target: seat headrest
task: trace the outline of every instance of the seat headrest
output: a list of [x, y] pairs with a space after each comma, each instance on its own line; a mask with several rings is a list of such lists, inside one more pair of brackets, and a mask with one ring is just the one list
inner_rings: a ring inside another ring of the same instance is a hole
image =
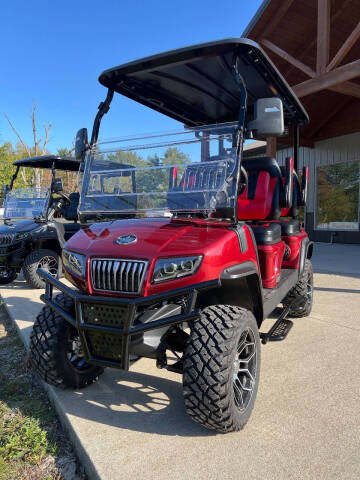
[[282, 178], [281, 170], [277, 162], [274, 158], [270, 157], [258, 157], [260, 158], [245, 159], [242, 161], [242, 165], [247, 172], [258, 171], [266, 171], [270, 173], [271, 178], [277, 177], [278, 178]]

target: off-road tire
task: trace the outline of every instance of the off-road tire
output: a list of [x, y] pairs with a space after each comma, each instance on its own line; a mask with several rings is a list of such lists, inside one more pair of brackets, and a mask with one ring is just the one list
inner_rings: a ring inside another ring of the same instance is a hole
[[[199, 319], [192, 324], [189, 340], [184, 355], [184, 364], [183, 383], [184, 399], [187, 412], [194, 421], [209, 429], [224, 433], [241, 430], [249, 419], [255, 400], [259, 382], [260, 364], [260, 341], [257, 323], [252, 313], [244, 308], [222, 305], [208, 307], [203, 310]], [[236, 403], [234, 382], [235, 376], [235, 363], [237, 359], [239, 342], [250, 328], [254, 339], [255, 364], [253, 390], [245, 407], [242, 411]]]
[[49, 257], [54, 259], [57, 263], [57, 278], [59, 278], [61, 273], [61, 261], [59, 255], [55, 252], [51, 250], [47, 249], [40, 249], [32, 251], [25, 259], [23, 266], [23, 271], [24, 277], [28, 284], [33, 288], [39, 289], [45, 287], [45, 282], [40, 277], [37, 273], [38, 266], [42, 259]]
[[293, 303], [294, 303], [294, 307], [290, 309], [288, 316], [295, 318], [307, 317], [311, 313], [313, 301], [313, 270], [311, 261], [306, 258], [303, 270], [296, 285], [290, 291], [282, 302], [285, 307]]
[[[77, 331], [72, 326], [53, 310], [49, 306], [44, 306], [36, 318], [30, 338], [30, 355], [29, 359], [32, 367], [46, 383], [62, 388], [83, 388], [95, 382], [105, 369], [101, 367], [87, 364], [85, 369], [80, 371], [73, 366], [67, 356], [67, 348], [69, 336]], [[74, 303], [72, 299], [64, 294], [59, 294], [54, 299], [58, 304], [70, 314], [74, 314]]]
[[7, 276], [5, 277], [1, 275], [0, 276], [0, 285], [6, 285], [13, 282], [17, 277], [17, 273], [15, 269], [8, 269], [7, 274]]

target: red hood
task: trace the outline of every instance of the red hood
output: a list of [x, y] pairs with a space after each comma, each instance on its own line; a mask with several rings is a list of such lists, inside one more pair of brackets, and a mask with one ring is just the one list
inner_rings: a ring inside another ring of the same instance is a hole
[[[80, 231], [67, 242], [66, 247], [80, 253], [85, 253], [89, 256], [106, 256], [124, 258], [145, 259], [150, 261], [154, 258], [159, 257], [185, 254], [190, 255], [194, 253], [203, 253], [209, 246], [213, 246], [218, 239], [231, 232], [223, 224], [211, 226], [205, 223], [190, 222], [167, 219], [132, 219], [95, 224]], [[129, 234], [136, 235], [137, 241], [128, 245], [118, 245], [114, 243], [117, 238]]]
[[[197, 220], [191, 221], [165, 218], [163, 219], [130, 219], [94, 224], [76, 233], [66, 244], [66, 248], [91, 257], [126, 258], [147, 260], [149, 262], [143, 294], [147, 295], [160, 292], [169, 288], [179, 288], [191, 283], [198, 283], [219, 278], [222, 270], [238, 262], [242, 255], [239, 248], [239, 241], [236, 233], [229, 227], [229, 223]], [[177, 279], [170, 282], [151, 284], [153, 268], [158, 257], [167, 257], [186, 256], [188, 255], [203, 255], [203, 260], [199, 269], [194, 275]], [[114, 243], [118, 237], [131, 234], [136, 235], [138, 241], [127, 245], [120, 245]], [[245, 254], [256, 261], [256, 252], [252, 249]], [[73, 280], [81, 290], [89, 288], [83, 283], [73, 279]]]

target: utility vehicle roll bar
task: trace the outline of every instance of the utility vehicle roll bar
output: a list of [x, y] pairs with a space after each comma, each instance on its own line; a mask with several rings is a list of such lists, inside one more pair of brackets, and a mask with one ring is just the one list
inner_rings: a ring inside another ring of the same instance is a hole
[[106, 98], [100, 104], [94, 121], [90, 143], [84, 142], [85, 150], [91, 149], [97, 141], [102, 118], [109, 110], [114, 91], [181, 122], [187, 127], [199, 127], [218, 123], [237, 122], [242, 133], [237, 140], [237, 148], [242, 149], [246, 124], [253, 114], [254, 106], [257, 100], [277, 97], [283, 103], [285, 126], [293, 126], [294, 138], [294, 163], [297, 170], [299, 135], [297, 126], [308, 123], [308, 116], [304, 108], [288, 84], [266, 54], [258, 44], [247, 38], [229, 38], [190, 46], [139, 59], [104, 71], [99, 78], [99, 82], [108, 89]]

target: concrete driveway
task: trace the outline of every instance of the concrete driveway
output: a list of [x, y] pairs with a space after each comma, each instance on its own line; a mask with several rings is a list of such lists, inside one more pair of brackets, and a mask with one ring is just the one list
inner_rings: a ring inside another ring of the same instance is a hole
[[[223, 435], [210, 432], [193, 423], [186, 415], [182, 398], [181, 379], [178, 375], [156, 369], [154, 362], [145, 359], [135, 364], [130, 372], [107, 370], [97, 384], [79, 392], [51, 390], [58, 409], [71, 434], [80, 457], [92, 478], [107, 480], [130, 479], [182, 480], [193, 479], [277, 479], [327, 479], [360, 479], [360, 246], [318, 245], [315, 250], [314, 263], [316, 272], [314, 305], [311, 317], [295, 320], [295, 324], [287, 339], [283, 342], [268, 344], [262, 348], [262, 365], [260, 385], [254, 410], [249, 423], [242, 432]], [[39, 299], [40, 292], [26, 288], [23, 282], [19, 281], [8, 288], [2, 287], [0, 292], [24, 336], [29, 334], [34, 317], [42, 305]], [[268, 319], [262, 328], [264, 332], [272, 323]], [[319, 273], [324, 271], [338, 274]]]

